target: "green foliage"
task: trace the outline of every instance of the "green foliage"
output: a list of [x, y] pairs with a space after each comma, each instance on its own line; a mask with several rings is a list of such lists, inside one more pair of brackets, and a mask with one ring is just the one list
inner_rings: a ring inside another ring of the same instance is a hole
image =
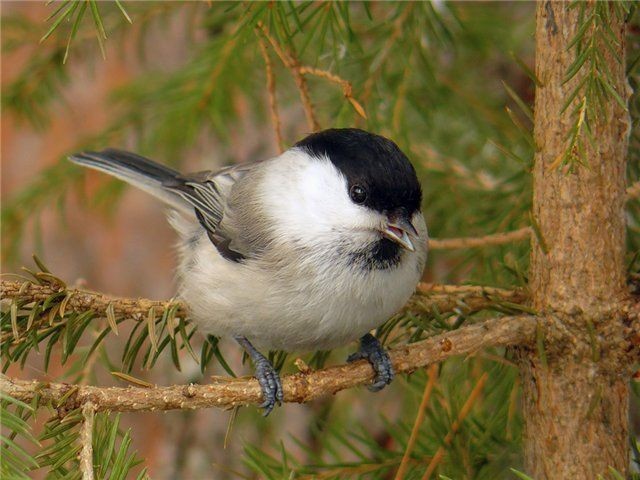
[[[132, 477], [131, 473], [134, 468], [143, 461], [138, 459], [135, 452], [130, 453], [131, 441], [131, 429], [123, 433], [119, 427], [120, 415], [96, 414], [93, 431], [93, 461], [95, 478], [99, 480], [114, 479], [125, 480]], [[145, 467], [134, 477], [139, 480], [148, 478]]]
[[[37, 458], [38, 462], [35, 469], [44, 469], [47, 473], [47, 478], [82, 479], [82, 472], [79, 466], [78, 458], [82, 445], [79, 439], [79, 431], [84, 420], [81, 407], [65, 413], [62, 417], [54, 415], [45, 423], [43, 432], [39, 438], [43, 448]], [[124, 480], [131, 477], [132, 472], [141, 462], [134, 453], [130, 452], [131, 442], [130, 431], [122, 432], [119, 427], [120, 415], [109, 415], [101, 413], [96, 415], [93, 427], [93, 456], [94, 474], [96, 479], [117, 479]], [[144, 468], [138, 474], [137, 478], [146, 478], [146, 472]]]
[[[73, 360], [84, 366], [93, 355], [97, 354], [107, 337], [118, 334], [118, 325], [131, 319], [121, 314], [116, 315], [112, 308], [108, 308], [103, 322], [98, 322], [99, 317], [92, 309], [81, 313], [70, 310], [67, 306], [73, 292], [67, 288], [64, 282], [50, 273], [36, 257], [36, 261], [41, 270], [37, 272], [24, 269], [30, 277], [23, 277], [25, 287], [32, 283], [53, 286], [56, 291], [43, 300], [32, 302], [14, 301], [0, 313], [0, 355], [3, 360], [2, 372], [6, 372], [11, 365], [18, 364], [23, 367], [32, 353], [43, 353], [43, 371], [49, 371], [52, 351], [58, 350], [60, 354], [60, 364], [64, 365]], [[167, 304], [162, 310], [152, 306], [144, 318], [140, 318], [129, 332], [117, 367], [119, 372], [130, 374], [134, 368], [152, 369], [162, 354], [169, 355], [176, 369], [180, 372], [182, 352], [186, 352], [204, 370], [214, 356], [227, 372], [235, 376], [220, 352], [216, 337], [211, 337], [202, 344], [200, 355], [196, 354], [190, 342], [195, 332], [193, 325], [188, 325], [185, 318], [176, 318], [178, 303]], [[69, 373], [77, 373], [73, 381], [81, 381], [88, 372], [77, 368], [70, 368]], [[89, 337], [91, 341], [83, 346], [81, 340]], [[85, 334], [92, 330], [96, 332], [92, 337]]]
[[594, 140], [591, 126], [601, 115], [609, 110], [607, 103], [614, 101], [626, 112], [625, 93], [616, 90], [614, 78], [606, 65], [605, 56], [612, 56], [621, 64], [623, 60], [616, 52], [617, 40], [609, 25], [612, 16], [622, 19], [627, 18], [631, 10], [632, 2], [595, 2], [590, 4], [583, 2], [574, 2], [570, 7], [579, 9], [578, 29], [568, 48], [575, 48], [575, 59], [566, 74], [565, 83], [575, 78], [579, 80], [572, 92], [567, 98], [562, 111], [572, 107], [572, 115], [575, 120], [568, 139], [567, 148], [558, 163], [563, 166], [567, 165], [572, 168], [579, 163], [584, 164], [586, 160], [585, 149], [586, 142], [593, 144]]
[[39, 446], [38, 440], [33, 436], [29, 422], [35, 411], [33, 407], [0, 392], [0, 424], [3, 430], [0, 446], [0, 473], [3, 478], [18, 479], [26, 479], [30, 478], [27, 473], [39, 465], [31, 453], [20, 445], [20, 440]]
[[511, 470], [517, 477], [518, 478], [522, 480], [533, 480], [532, 478], [524, 473], [512, 468]]
[[[489, 381], [485, 388], [486, 394], [463, 423], [448, 450], [449, 458], [445, 466], [439, 470], [447, 478], [473, 478], [490, 480], [500, 477], [505, 470], [517, 460], [518, 444], [516, 440], [520, 437], [520, 419], [516, 418], [514, 403], [502, 400], [511, 397], [518, 372], [514, 367], [488, 361], [467, 362], [453, 361], [445, 364], [439, 375], [448, 380], [436, 388], [427, 409], [426, 419], [420, 430], [422, 432], [410, 458], [407, 478], [421, 478], [425, 468], [449, 432], [476, 380], [473, 372], [483, 370], [489, 372]], [[412, 430], [414, 415], [426, 382], [426, 375], [416, 373], [406, 385], [408, 394], [406, 411], [411, 413], [400, 419], [381, 418], [389, 438], [382, 441], [363, 425], [350, 420], [334, 410], [326, 422], [315, 427], [322, 448], [312, 448], [300, 439], [293, 439], [296, 446], [304, 451], [308, 460], [305, 465], [288, 455], [285, 448], [260, 449], [252, 445], [245, 448], [245, 463], [262, 478], [338, 479], [343, 478], [389, 478], [398, 468]]]
[[[530, 224], [531, 190], [530, 171], [535, 150], [531, 130], [533, 89], [540, 82], [532, 72], [534, 4], [530, 3], [332, 2], [128, 2], [66, 1], [53, 3], [47, 24], [15, 14], [2, 17], [4, 54], [31, 47], [27, 62], [2, 88], [4, 110], [28, 127], [46, 130], [70, 83], [69, 67], [84, 59], [98, 59], [129, 40], [139, 45], [138, 58], [141, 73], [111, 91], [113, 115], [107, 128], [77, 142], [77, 150], [121, 145], [179, 167], [204, 137], [226, 146], [242, 137], [258, 137], [251, 156], [263, 159], [275, 153], [268, 140], [272, 134], [260, 40], [265, 42], [276, 80], [276, 99], [283, 112], [283, 142], [289, 146], [308, 131], [294, 76], [260, 28], [301, 65], [323, 70], [348, 81], [367, 118], [362, 118], [337, 84], [315, 75], [305, 75], [316, 116], [322, 127], [358, 126], [392, 137], [412, 159], [424, 186], [424, 213], [434, 238], [470, 236], [516, 229]], [[114, 372], [114, 381], [145, 382], [146, 371], [162, 364], [181, 370], [184, 364], [197, 365], [204, 376], [213, 369], [236, 376], [214, 336], [203, 341], [171, 303], [148, 311], [133, 320], [115, 312], [74, 312], [66, 308], [70, 290], [41, 264], [23, 280], [59, 290], [41, 301], [9, 304], [0, 313], [0, 353], [4, 371], [29, 364], [40, 355], [44, 372], [53, 372], [53, 364], [63, 364], [65, 379], [76, 384], [102, 372]], [[370, 413], [365, 390], [342, 394], [325, 407], [305, 410], [311, 425], [307, 436], [282, 438], [250, 411], [242, 428], [258, 434], [259, 442], [247, 433], [243, 459], [230, 466], [261, 478], [390, 478], [404, 455], [427, 375], [418, 371], [384, 392], [401, 406], [395, 413]], [[426, 464], [442, 444], [475, 382], [485, 371], [490, 375], [482, 393], [451, 442], [436, 473], [442, 478], [528, 478], [520, 470], [519, 442], [522, 420], [515, 406], [520, 389], [508, 353], [498, 350], [444, 362], [411, 458], [408, 478], [421, 478]], [[571, 167], [578, 164], [586, 142], [595, 142], [590, 127], [605, 103], [625, 97], [613, 88], [611, 74], [601, 66], [613, 43], [607, 22], [611, 15], [626, 15], [638, 26], [638, 15], [628, 3], [576, 2], [570, 7], [580, 9], [580, 30], [570, 45], [577, 55], [566, 79], [581, 79], [564, 107], [575, 123], [562, 164]], [[0, 458], [3, 478], [26, 478], [37, 469], [46, 470], [51, 478], [78, 478], [79, 433], [84, 419], [80, 410], [48, 406], [52, 415], [38, 439], [29, 431], [37, 413], [33, 407], [2, 396], [3, 449]], [[2, 204], [2, 252], [5, 268], [24, 263], [20, 244], [30, 230], [37, 235], [40, 216], [56, 204], [63, 224], [67, 195], [81, 190], [86, 173], [61, 157]], [[529, 246], [525, 243], [431, 254], [426, 278], [517, 287], [526, 285]], [[462, 302], [448, 311], [397, 315], [377, 331], [387, 346], [411, 342], [494, 315], [530, 312], [526, 307], [495, 301], [488, 310], [474, 311]], [[143, 478], [146, 474], [130, 447], [136, 432], [122, 431], [119, 416], [96, 413], [93, 432], [95, 478]], [[149, 31], [175, 17], [184, 24], [189, 57], [173, 69], [158, 69], [144, 45]], [[640, 44], [637, 35], [629, 40], [628, 73], [634, 92], [629, 108], [632, 119], [628, 180], [640, 180], [639, 86]], [[109, 180], [100, 185], [98, 195], [83, 202], [89, 210], [111, 213], [123, 190], [122, 184]], [[640, 201], [628, 203], [629, 251], [640, 250]], [[315, 353], [303, 358], [313, 367], [344, 360], [344, 351]], [[285, 372], [293, 369], [291, 358], [278, 351], [269, 356]], [[220, 145], [214, 156], [223, 163], [233, 162], [234, 150]], [[368, 414], [363, 420], [351, 414], [364, 404]]]
[[79, 440], [79, 429], [84, 421], [80, 407], [65, 413], [61, 419], [54, 415], [45, 423], [43, 432], [38, 440], [43, 444], [43, 448], [37, 456], [38, 468], [43, 468], [51, 478], [61, 478], [70, 477], [76, 479], [81, 479], [78, 458], [82, 446]]
[[[63, 0], [55, 4], [57, 8], [46, 20], [52, 23], [39, 42], [43, 42], [49, 37], [65, 22], [72, 25], [69, 35], [62, 63], [66, 63], [71, 45], [74, 40], [87, 11], [89, 9], [95, 28], [97, 38], [103, 57], [106, 57], [104, 42], [107, 37], [99, 7], [99, 2], [96, 0], [77, 1], [73, 0]], [[120, 11], [126, 20], [131, 24], [131, 20], [120, 0], [114, 0], [114, 4]], [[107, 6], [111, 7], [111, 3], [106, 3]], [[53, 0], [49, 0], [49, 4], [53, 3]]]
[[[495, 57], [495, 42], [505, 42], [524, 56], [524, 32], [505, 30], [503, 39], [488, 39], [494, 23], [481, 8], [472, 7], [463, 13], [469, 18], [462, 29], [457, 5], [435, 8], [430, 3], [398, 4], [384, 6], [333, 3], [325, 5], [306, 2], [277, 4], [259, 3], [245, 9], [236, 4], [217, 4], [215, 8], [200, 10], [202, 28], [211, 33], [193, 47], [193, 53], [181, 68], [167, 72], [152, 71], [114, 91], [113, 97], [118, 113], [107, 133], [83, 142], [78, 148], [100, 147], [133, 136], [136, 151], [179, 165], [185, 151], [201, 136], [216, 137], [228, 144], [230, 131], [237, 130], [238, 110], [232, 101], [239, 96], [249, 102], [251, 110], [265, 123], [264, 98], [256, 93], [264, 89], [264, 80], [255, 67], [262, 65], [255, 26], [262, 23], [279, 43], [297, 54], [301, 64], [325, 69], [352, 82], [354, 95], [367, 112], [366, 126], [337, 87], [321, 78], [308, 77], [311, 96], [323, 126], [359, 125], [391, 136], [415, 159], [421, 175], [429, 178], [429, 187], [425, 189], [428, 223], [435, 236], [470, 235], [520, 227], [529, 205], [530, 191], [528, 171], [532, 156], [531, 139], [516, 110], [511, 117], [496, 112], [510, 100], [498, 78], [486, 95], [464, 95], [477, 87], [477, 82], [467, 74], [467, 64]], [[37, 181], [27, 191], [36, 192], [33, 205], [27, 210], [19, 196], [4, 203], [2, 221], [12, 232], [4, 237], [17, 246], [26, 222], [36, 222], [34, 213], [66, 192], [85, 175], [63, 158], [51, 170], [63, 174], [47, 188]], [[298, 94], [288, 69], [275, 58], [274, 67], [278, 82], [278, 101], [283, 104], [298, 104]], [[491, 258], [492, 268], [499, 268], [492, 255], [483, 259], [481, 252], [475, 251], [452, 268], [451, 274]], [[130, 6], [132, 18], [150, 22], [158, 5], [150, 2], [138, 13], [138, 4]], [[101, 205], [112, 205], [121, 191], [111, 182]], [[291, 144], [302, 132], [292, 132], [285, 126], [286, 143]], [[21, 96], [12, 103], [30, 112], [29, 103]], [[215, 155], [224, 161], [233, 160], [223, 147]], [[15, 258], [16, 249], [3, 248], [4, 259]], [[255, 155], [269, 156], [264, 141]], [[515, 250], [514, 259], [525, 259], [526, 250]], [[464, 199], [464, 210], [450, 208]], [[498, 282], [509, 284], [513, 277], [506, 275]], [[48, 71], [61, 68], [59, 62], [50, 64]], [[481, 268], [474, 280], [485, 281]], [[186, 4], [184, 9], [197, 9], [199, 4]], [[498, 14], [508, 18], [508, 11], [500, 9]], [[175, 3], [167, 3], [165, 9], [177, 8]], [[37, 108], [49, 105], [39, 100]], [[439, 185], [456, 194], [446, 194]], [[29, 79], [27, 72], [17, 78]], [[19, 214], [29, 210], [27, 219]], [[107, 29], [118, 32], [117, 25]]]

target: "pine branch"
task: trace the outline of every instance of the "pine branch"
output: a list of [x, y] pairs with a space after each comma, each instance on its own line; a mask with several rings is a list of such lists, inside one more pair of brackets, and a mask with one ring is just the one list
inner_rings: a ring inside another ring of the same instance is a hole
[[[51, 403], [58, 406], [61, 402], [69, 409], [92, 402], [97, 411], [147, 411], [217, 407], [226, 409], [240, 405], [257, 404], [262, 401], [261, 389], [256, 379], [214, 378], [214, 383], [207, 385], [178, 385], [166, 387], [141, 388], [137, 387], [106, 387], [84, 386], [12, 379], [2, 375], [0, 379], [1, 390], [12, 397], [24, 402], [32, 401], [37, 395], [40, 405]], [[538, 320], [530, 315], [496, 318], [455, 330], [388, 351], [396, 373], [408, 373], [453, 356], [470, 354], [487, 347], [528, 344], [534, 341]], [[374, 371], [368, 362], [361, 360], [350, 364], [332, 367], [316, 371], [293, 374], [283, 378], [284, 396], [285, 402], [303, 403], [350, 388], [370, 382], [374, 376]]]

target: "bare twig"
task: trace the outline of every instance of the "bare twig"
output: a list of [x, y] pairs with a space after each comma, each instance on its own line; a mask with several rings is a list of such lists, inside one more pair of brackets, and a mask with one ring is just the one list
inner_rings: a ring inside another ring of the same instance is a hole
[[488, 373], [484, 372], [480, 379], [479, 379], [459, 413], [457, 418], [451, 426], [450, 430], [446, 436], [442, 445], [438, 449], [428, 465], [427, 469], [423, 475], [422, 480], [428, 480], [442, 459], [445, 453], [445, 446], [448, 446], [459, 429], [462, 423], [470, 411], [473, 405], [480, 394], [485, 383], [488, 377]]
[[[309, 126], [314, 132], [320, 129], [308, 91], [308, 87], [304, 75], [312, 75], [329, 80], [329, 81], [340, 85], [344, 96], [348, 100], [359, 115], [366, 119], [367, 115], [361, 104], [354, 98], [352, 84], [348, 81], [335, 74], [325, 70], [313, 67], [301, 65], [294, 52], [288, 51], [277, 42], [270, 34], [264, 24], [259, 22], [256, 30], [265, 37], [285, 66], [292, 74], [300, 92], [301, 98]], [[263, 50], [264, 45], [261, 37], [260, 45]], [[262, 56], [266, 55], [265, 49]]]
[[289, 69], [293, 77], [300, 94], [303, 107], [309, 128], [313, 131], [317, 131], [321, 128], [316, 116], [314, 108], [310, 98], [306, 79], [300, 71], [300, 64], [294, 53], [286, 50], [271, 36], [268, 30], [262, 22], [258, 22], [257, 27], [271, 45], [276, 53], [287, 69]]
[[409, 464], [410, 457], [418, 437], [420, 428], [423, 423], [431, 393], [437, 379], [438, 369], [437, 365], [434, 364], [429, 367], [428, 374], [428, 380], [426, 384], [413, 427], [401, 462], [395, 477], [395, 480], [402, 480], [404, 477]]
[[517, 230], [509, 232], [492, 234], [480, 237], [469, 237], [442, 239], [429, 239], [429, 248], [433, 250], [448, 249], [460, 249], [476, 247], [481, 247], [493, 245], [501, 245], [530, 238], [531, 234], [531, 227], [523, 227]]
[[640, 197], [640, 181], [637, 181], [629, 186], [626, 191], [626, 199], [627, 201]]
[[276, 95], [275, 77], [273, 71], [271, 60], [267, 51], [264, 39], [258, 35], [259, 45], [265, 64], [266, 75], [270, 109], [276, 140], [280, 154], [284, 151], [284, 143], [281, 130], [281, 122], [278, 110]]
[[308, 66], [300, 66], [298, 69], [301, 74], [311, 74], [328, 80], [341, 86], [345, 98], [350, 102], [354, 109], [362, 118], [367, 119], [366, 113], [362, 105], [354, 98], [352, 84], [348, 81], [328, 71]]
[[89, 402], [84, 404], [82, 409], [83, 421], [80, 433], [80, 442], [82, 446], [82, 449], [80, 453], [80, 470], [82, 473], [82, 480], [94, 480], [93, 457], [93, 449], [92, 445], [93, 441], [93, 430], [95, 409], [94, 405]]
[[[0, 387], [3, 392], [19, 400], [29, 402], [37, 395], [41, 403], [58, 402], [64, 398], [67, 406], [82, 405], [92, 402], [98, 411], [138, 411], [188, 409], [215, 407], [227, 409], [239, 405], [262, 403], [261, 389], [256, 379], [246, 379], [214, 378], [214, 382], [207, 385], [180, 385], [155, 388], [74, 386], [67, 384], [20, 380], [0, 376]], [[530, 316], [496, 318], [477, 324], [471, 325], [389, 351], [395, 371], [399, 373], [409, 373], [452, 356], [471, 354], [485, 347], [532, 343], [535, 337], [537, 318]], [[332, 367], [308, 373], [299, 373], [283, 377], [284, 397], [285, 402], [302, 403], [370, 382], [374, 376], [374, 371], [368, 362], [361, 360], [350, 364]]]

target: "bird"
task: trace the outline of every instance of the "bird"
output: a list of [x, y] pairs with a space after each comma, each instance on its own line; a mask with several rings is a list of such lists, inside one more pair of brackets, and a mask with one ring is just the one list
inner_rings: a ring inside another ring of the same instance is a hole
[[134, 153], [111, 148], [99, 152], [87, 151], [71, 155], [68, 159], [77, 164], [110, 174], [151, 194], [169, 206], [168, 219], [178, 234], [177, 295], [186, 305], [201, 334], [234, 338], [250, 357], [263, 395], [261, 406], [266, 417], [284, 399], [280, 375], [260, 350], [311, 351], [332, 349], [359, 340], [359, 349], [346, 360], [368, 360], [376, 374], [368, 388], [377, 392], [391, 382], [395, 374], [388, 353], [371, 332], [400, 310], [412, 295], [422, 275], [427, 257], [428, 232], [421, 209], [422, 189], [413, 165], [399, 147], [386, 137], [355, 128], [333, 128], [310, 134], [279, 155], [251, 163], [234, 165], [217, 170], [185, 174]]

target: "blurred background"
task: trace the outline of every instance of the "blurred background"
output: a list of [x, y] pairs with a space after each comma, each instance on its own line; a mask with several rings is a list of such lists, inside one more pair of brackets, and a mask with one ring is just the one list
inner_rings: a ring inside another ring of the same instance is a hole
[[[301, 64], [339, 76], [341, 83], [320, 74], [306, 76], [313, 117], [321, 128], [358, 126], [394, 139], [415, 164], [424, 188], [423, 210], [433, 238], [475, 236], [518, 229], [529, 224], [532, 150], [530, 107], [533, 102], [534, 4], [529, 2], [329, 3], [124, 2], [125, 14], [115, 2], [98, 2], [100, 23], [88, 11], [76, 22], [80, 8], [64, 17], [68, 4], [2, 1], [2, 128], [1, 132], [2, 272], [19, 272], [35, 252], [55, 275], [74, 285], [118, 296], [169, 299], [174, 295], [175, 235], [166, 222], [163, 206], [147, 195], [99, 173], [82, 170], [66, 161], [67, 154], [86, 148], [124, 147], [189, 172], [275, 156], [280, 149], [275, 123], [277, 117], [285, 149], [314, 129], [290, 68], [282, 60], [278, 47]], [[131, 428], [134, 447], [154, 478], [277, 478], [282, 464], [300, 465], [300, 473], [321, 463], [326, 475], [312, 478], [391, 477], [403, 450], [426, 379], [425, 372], [417, 372], [376, 395], [359, 388], [311, 405], [286, 405], [264, 420], [253, 407], [240, 410], [232, 423], [230, 413], [217, 411], [123, 414], [122, 425]], [[417, 452], [431, 456], [478, 378], [487, 371], [490, 380], [469, 424], [462, 428], [440, 470], [452, 478], [510, 478], [507, 467], [519, 465], [518, 379], [508, 352], [498, 351], [475, 358], [450, 360], [443, 365], [436, 391], [437, 405], [428, 416]], [[431, 253], [424, 279], [429, 282], [478, 284], [513, 288], [525, 284], [529, 249], [526, 241], [501, 246]], [[159, 385], [207, 381], [207, 375], [225, 373], [214, 361], [202, 376], [198, 365], [182, 351], [183, 369], [178, 372], [164, 355], [151, 371], [136, 366], [133, 375]], [[121, 384], [110, 373], [128, 335], [110, 337], [82, 380], [97, 385]], [[36, 352], [15, 376], [57, 380], [69, 379], [69, 365], [62, 365], [53, 359], [46, 373]], [[634, 96], [629, 177], [638, 179], [637, 96]], [[468, 319], [454, 311], [417, 321], [428, 334], [432, 323], [458, 326]], [[629, 205], [629, 257], [639, 248], [638, 205]], [[237, 372], [249, 373], [236, 346], [223, 344], [225, 358]], [[630, 28], [629, 62], [632, 69], [639, 50], [637, 20]], [[331, 354], [328, 363], [342, 362], [354, 345]], [[275, 86], [270, 88], [265, 53]], [[290, 371], [293, 354], [284, 366]]]

